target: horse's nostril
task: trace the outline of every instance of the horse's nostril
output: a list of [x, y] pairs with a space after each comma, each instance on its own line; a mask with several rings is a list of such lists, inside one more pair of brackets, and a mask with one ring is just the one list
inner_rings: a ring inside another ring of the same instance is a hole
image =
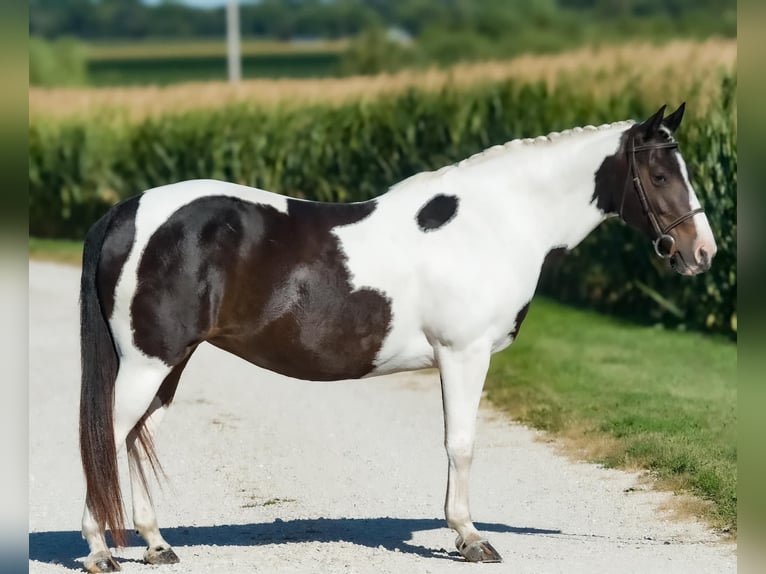
[[696, 263], [700, 265], [707, 265], [709, 261], [709, 257], [708, 253], [703, 246], [698, 248], [696, 255]]

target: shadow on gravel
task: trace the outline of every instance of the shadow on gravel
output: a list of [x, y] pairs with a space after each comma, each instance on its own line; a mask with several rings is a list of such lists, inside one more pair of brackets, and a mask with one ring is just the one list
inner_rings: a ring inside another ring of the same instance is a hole
[[[175, 527], [162, 528], [161, 532], [169, 544], [175, 547], [202, 545], [235, 546], [252, 546], [306, 542], [336, 542], [341, 541], [376, 548], [381, 546], [385, 549], [427, 557], [456, 560], [461, 559], [456, 551], [437, 550], [405, 542], [412, 538], [414, 532], [447, 528], [444, 519], [409, 519], [383, 517], [379, 518], [330, 518], [283, 520], [278, 519], [270, 523], [261, 523], [234, 525]], [[75, 561], [74, 556], [82, 556], [88, 551], [79, 531], [53, 531], [29, 533], [29, 558], [36, 561], [59, 564], [71, 568], [81, 568], [81, 563]], [[560, 530], [517, 527], [494, 523], [474, 523], [480, 532], [495, 532], [528, 535], [542, 535], [561, 534]], [[143, 541], [132, 535], [131, 545], [143, 545]]]

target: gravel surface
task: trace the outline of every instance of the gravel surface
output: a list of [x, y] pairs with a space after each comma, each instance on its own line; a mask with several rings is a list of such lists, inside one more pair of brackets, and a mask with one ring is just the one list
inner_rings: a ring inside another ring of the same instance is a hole
[[[156, 568], [140, 563], [144, 548], [139, 538], [116, 554], [124, 572], [201, 573], [238, 570], [261, 572], [424, 573], [485, 571], [525, 573], [663, 572], [718, 573], [736, 572], [736, 545], [724, 542], [699, 523], [673, 521], [658, 509], [670, 496], [646, 490], [638, 475], [567, 460], [535, 433], [484, 406], [481, 411], [472, 481], [472, 510], [476, 523], [506, 560], [502, 564], [473, 565], [464, 563], [453, 549], [455, 535], [445, 525], [442, 512], [447, 463], [442, 444], [443, 426], [437, 375], [417, 373], [338, 383], [310, 383], [282, 378], [208, 346], [198, 350], [184, 374], [176, 399], [162, 426], [157, 446], [169, 479], [161, 489], [155, 488], [155, 500], [163, 533], [181, 558], [181, 564]], [[30, 572], [51, 573], [79, 569], [88, 548], [79, 533], [84, 491], [77, 446], [77, 408], [79, 396], [77, 301], [79, 269], [35, 262], [30, 264], [30, 469]], [[124, 491], [129, 501], [125, 455], [121, 456]]]

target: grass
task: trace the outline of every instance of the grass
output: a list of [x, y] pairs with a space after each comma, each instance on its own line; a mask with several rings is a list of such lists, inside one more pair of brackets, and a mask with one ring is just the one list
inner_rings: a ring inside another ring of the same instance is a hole
[[[139, 56], [133, 58], [123, 57], [112, 59], [101, 58], [87, 61], [88, 82], [93, 86], [164, 85], [200, 81], [211, 81], [224, 82], [227, 77], [227, 63], [225, 55], [206, 55], [171, 56], [163, 57], [157, 55], [150, 58]], [[281, 53], [243, 54], [241, 60], [243, 77], [247, 79], [260, 78], [304, 78], [336, 76], [341, 56], [335, 51], [322, 52], [318, 51], [295, 51]]]
[[557, 435], [571, 454], [612, 467], [649, 470], [658, 487], [688, 495], [692, 494], [706, 502], [694, 506], [687, 495], [678, 499], [686, 510], [692, 507], [718, 529], [736, 533], [737, 510], [736, 387], [737, 350], [735, 343], [694, 334], [633, 325], [538, 298], [534, 300], [517, 342], [505, 352], [494, 356], [486, 386], [489, 400], [521, 422]]
[[[737, 346], [727, 340], [636, 325], [562, 305], [543, 298], [535, 298], [517, 341], [506, 351], [493, 357], [486, 386], [488, 399], [518, 421], [546, 431], [558, 438], [570, 454], [612, 467], [649, 470], [655, 486], [681, 494], [674, 503], [676, 513], [702, 516], [720, 530], [736, 533], [737, 439], [736, 388]], [[80, 265], [83, 242], [29, 238], [30, 258]]]
[[[225, 82], [227, 76], [226, 45], [224, 40], [193, 40], [149, 40], [138, 42], [127, 42], [114, 41], [89, 43], [87, 47], [87, 66], [88, 82], [93, 86], [138, 85], [165, 85], [182, 82], [209, 81]], [[323, 77], [336, 75], [341, 55], [348, 45], [347, 40], [290, 42], [244, 39], [241, 44], [243, 78]]]
[[[137, 42], [113, 41], [92, 42], [88, 44], [88, 59], [92, 61], [127, 59], [125, 60], [142, 59], [191, 58], [213, 56], [226, 57], [226, 44], [223, 38], [219, 40], [193, 39], [185, 40], [149, 40]], [[240, 48], [242, 56], [307, 53], [319, 52], [324, 53], [332, 52], [340, 53], [348, 47], [348, 40], [325, 40], [294, 42], [269, 40], [242, 39]]]
[[[594, 94], [630, 94], [652, 96], [662, 92], [664, 101], [686, 100], [696, 88], [711, 100], [715, 98], [721, 68], [731, 69], [736, 65], [737, 53], [736, 41], [711, 39], [703, 42], [675, 41], [662, 45], [630, 43], [613, 46], [589, 47], [559, 54], [522, 56], [506, 61], [463, 63], [445, 69], [411, 70], [368, 77], [252, 79], [233, 86], [225, 82], [202, 82], [168, 85], [85, 88], [29, 88], [29, 119], [89, 116], [100, 111], [120, 114], [132, 119], [218, 107], [234, 103], [262, 106], [298, 106], [315, 103], [344, 103], [350, 101], [366, 100], [416, 87], [435, 91], [452, 84], [471, 87], [479, 84], [512, 79], [520, 81], [543, 81], [552, 86], [559, 82], [573, 83]], [[673, 77], [674, 94], [667, 91], [667, 77]], [[322, 52], [310, 52], [302, 56], [316, 56]]]
[[74, 240], [46, 239], [35, 238], [29, 237], [29, 255], [30, 259], [68, 264], [81, 266], [82, 256], [83, 242]]

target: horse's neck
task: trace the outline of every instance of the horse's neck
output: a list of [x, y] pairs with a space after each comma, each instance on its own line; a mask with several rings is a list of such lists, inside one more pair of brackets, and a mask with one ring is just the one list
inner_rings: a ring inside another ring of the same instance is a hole
[[595, 175], [605, 158], [617, 152], [625, 125], [616, 125], [559, 136], [550, 141], [506, 144], [503, 150], [486, 152], [490, 158], [475, 157], [464, 162], [457, 168], [455, 176], [466, 181], [466, 193], [481, 193], [486, 195], [485, 210], [503, 214], [508, 220], [507, 233], [519, 237], [513, 226], [522, 226], [530, 243], [534, 243], [544, 252], [557, 247], [573, 248], [604, 220], [605, 215], [594, 202]]

